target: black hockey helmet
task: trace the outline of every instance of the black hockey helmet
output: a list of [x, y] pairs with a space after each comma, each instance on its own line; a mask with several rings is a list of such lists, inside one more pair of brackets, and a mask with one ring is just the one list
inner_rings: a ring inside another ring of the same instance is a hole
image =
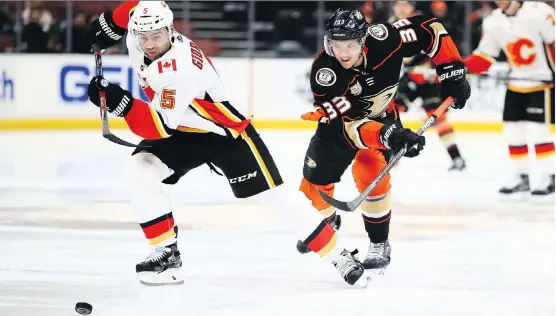
[[363, 46], [369, 26], [365, 19], [364, 15], [359, 10], [347, 10], [338, 9], [334, 13], [325, 26], [324, 43], [325, 50], [329, 55], [333, 56], [331, 45], [331, 40], [351, 40], [356, 39], [360, 41], [360, 45]]

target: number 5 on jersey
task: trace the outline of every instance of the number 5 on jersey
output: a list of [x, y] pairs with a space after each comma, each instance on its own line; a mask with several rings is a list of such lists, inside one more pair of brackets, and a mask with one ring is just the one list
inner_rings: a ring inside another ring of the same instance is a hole
[[339, 97], [334, 97], [331, 101], [323, 102], [322, 105], [328, 114], [329, 119], [332, 120], [338, 117], [338, 113], [341, 115], [348, 111], [351, 107], [351, 103], [343, 96]]
[[173, 109], [175, 106], [175, 98], [176, 90], [164, 89], [163, 88], [161, 95], [161, 99], [160, 106], [165, 109]]

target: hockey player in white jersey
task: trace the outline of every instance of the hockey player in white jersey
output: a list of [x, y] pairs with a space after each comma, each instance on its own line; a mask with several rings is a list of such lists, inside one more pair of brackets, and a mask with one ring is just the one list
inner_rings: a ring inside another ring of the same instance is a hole
[[151, 147], [134, 151], [129, 162], [129, 183], [131, 203], [138, 215], [140, 225], [148, 242], [153, 246], [152, 254], [135, 266], [143, 285], [184, 283], [176, 271], [183, 265], [177, 243], [177, 231], [169, 201], [161, 190], [161, 184], [174, 184], [189, 171], [205, 164], [216, 173], [219, 168], [228, 180], [235, 197], [245, 198], [265, 192], [271, 204], [297, 232], [306, 236], [303, 240], [312, 251], [332, 263], [348, 284], [364, 279], [364, 267], [349, 251], [340, 248], [333, 228], [309, 207], [305, 212], [298, 206], [287, 205], [292, 196], [284, 194], [281, 176], [266, 146], [250, 122], [230, 104], [222, 83], [210, 60], [193, 41], [176, 32], [173, 27], [173, 13], [164, 1], [127, 1], [113, 11], [105, 12], [91, 24], [86, 36], [89, 41], [105, 49], [115, 44], [128, 32], [126, 40], [133, 68], [144, 91], [150, 100], [148, 104], [132, 97], [130, 92], [99, 77], [94, 77], [89, 84], [89, 99], [99, 107], [99, 85], [105, 93], [108, 111], [117, 116], [124, 117], [131, 131], [145, 139], [139, 144]]
[[[535, 196], [546, 196], [553, 195], [555, 186], [554, 165], [554, 144], [549, 125], [554, 123], [554, 42], [555, 38], [554, 25], [554, 9], [545, 3], [533, 1], [498, 0], [498, 8], [483, 20], [483, 36], [478, 47], [471, 56], [465, 59], [465, 63], [470, 73], [481, 73], [487, 71], [494, 62], [494, 58], [503, 50], [507, 57], [510, 67], [509, 78], [517, 78], [508, 82], [503, 114], [504, 132], [508, 142], [510, 158], [515, 162], [516, 170], [509, 182], [498, 191], [503, 194], [529, 193]], [[535, 151], [537, 166], [542, 175], [540, 182], [531, 188], [529, 182], [530, 169], [528, 165], [528, 135], [532, 139]]]

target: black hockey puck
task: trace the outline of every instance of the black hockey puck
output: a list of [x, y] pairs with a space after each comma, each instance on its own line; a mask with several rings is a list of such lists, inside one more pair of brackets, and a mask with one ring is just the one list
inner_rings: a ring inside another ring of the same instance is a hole
[[83, 315], [88, 315], [92, 313], [92, 307], [89, 303], [83, 302], [77, 302], [75, 308], [76, 312]]

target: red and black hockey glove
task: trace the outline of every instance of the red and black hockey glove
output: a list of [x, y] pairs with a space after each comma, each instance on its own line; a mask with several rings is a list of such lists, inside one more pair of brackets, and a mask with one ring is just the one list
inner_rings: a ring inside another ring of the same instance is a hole
[[110, 83], [102, 77], [96, 76], [90, 82], [88, 88], [88, 94], [90, 101], [98, 107], [100, 107], [100, 101], [99, 94], [101, 90], [105, 92], [106, 98], [106, 103], [107, 111], [117, 116], [122, 117], [126, 116], [133, 104], [134, 99], [129, 91], [123, 89], [118, 85]]
[[464, 107], [471, 94], [471, 88], [466, 78], [466, 71], [465, 64], [460, 61], [455, 61], [449, 63], [438, 65], [436, 71], [440, 82], [442, 99], [446, 99], [448, 97], [454, 97], [456, 100], [453, 107], [457, 109], [460, 109]]
[[84, 40], [92, 46], [94, 44], [98, 44], [101, 49], [106, 49], [118, 43], [127, 30], [118, 26], [114, 21], [112, 17], [113, 15], [112, 11], [107, 11], [102, 14], [90, 24], [86, 31], [84, 36]]
[[380, 131], [380, 140], [383, 145], [397, 153], [407, 145], [408, 149], [404, 156], [407, 157], [414, 157], [420, 154], [420, 152], [424, 149], [425, 143], [425, 137], [421, 136], [407, 128], [403, 128], [399, 121], [385, 121], [383, 126]]

